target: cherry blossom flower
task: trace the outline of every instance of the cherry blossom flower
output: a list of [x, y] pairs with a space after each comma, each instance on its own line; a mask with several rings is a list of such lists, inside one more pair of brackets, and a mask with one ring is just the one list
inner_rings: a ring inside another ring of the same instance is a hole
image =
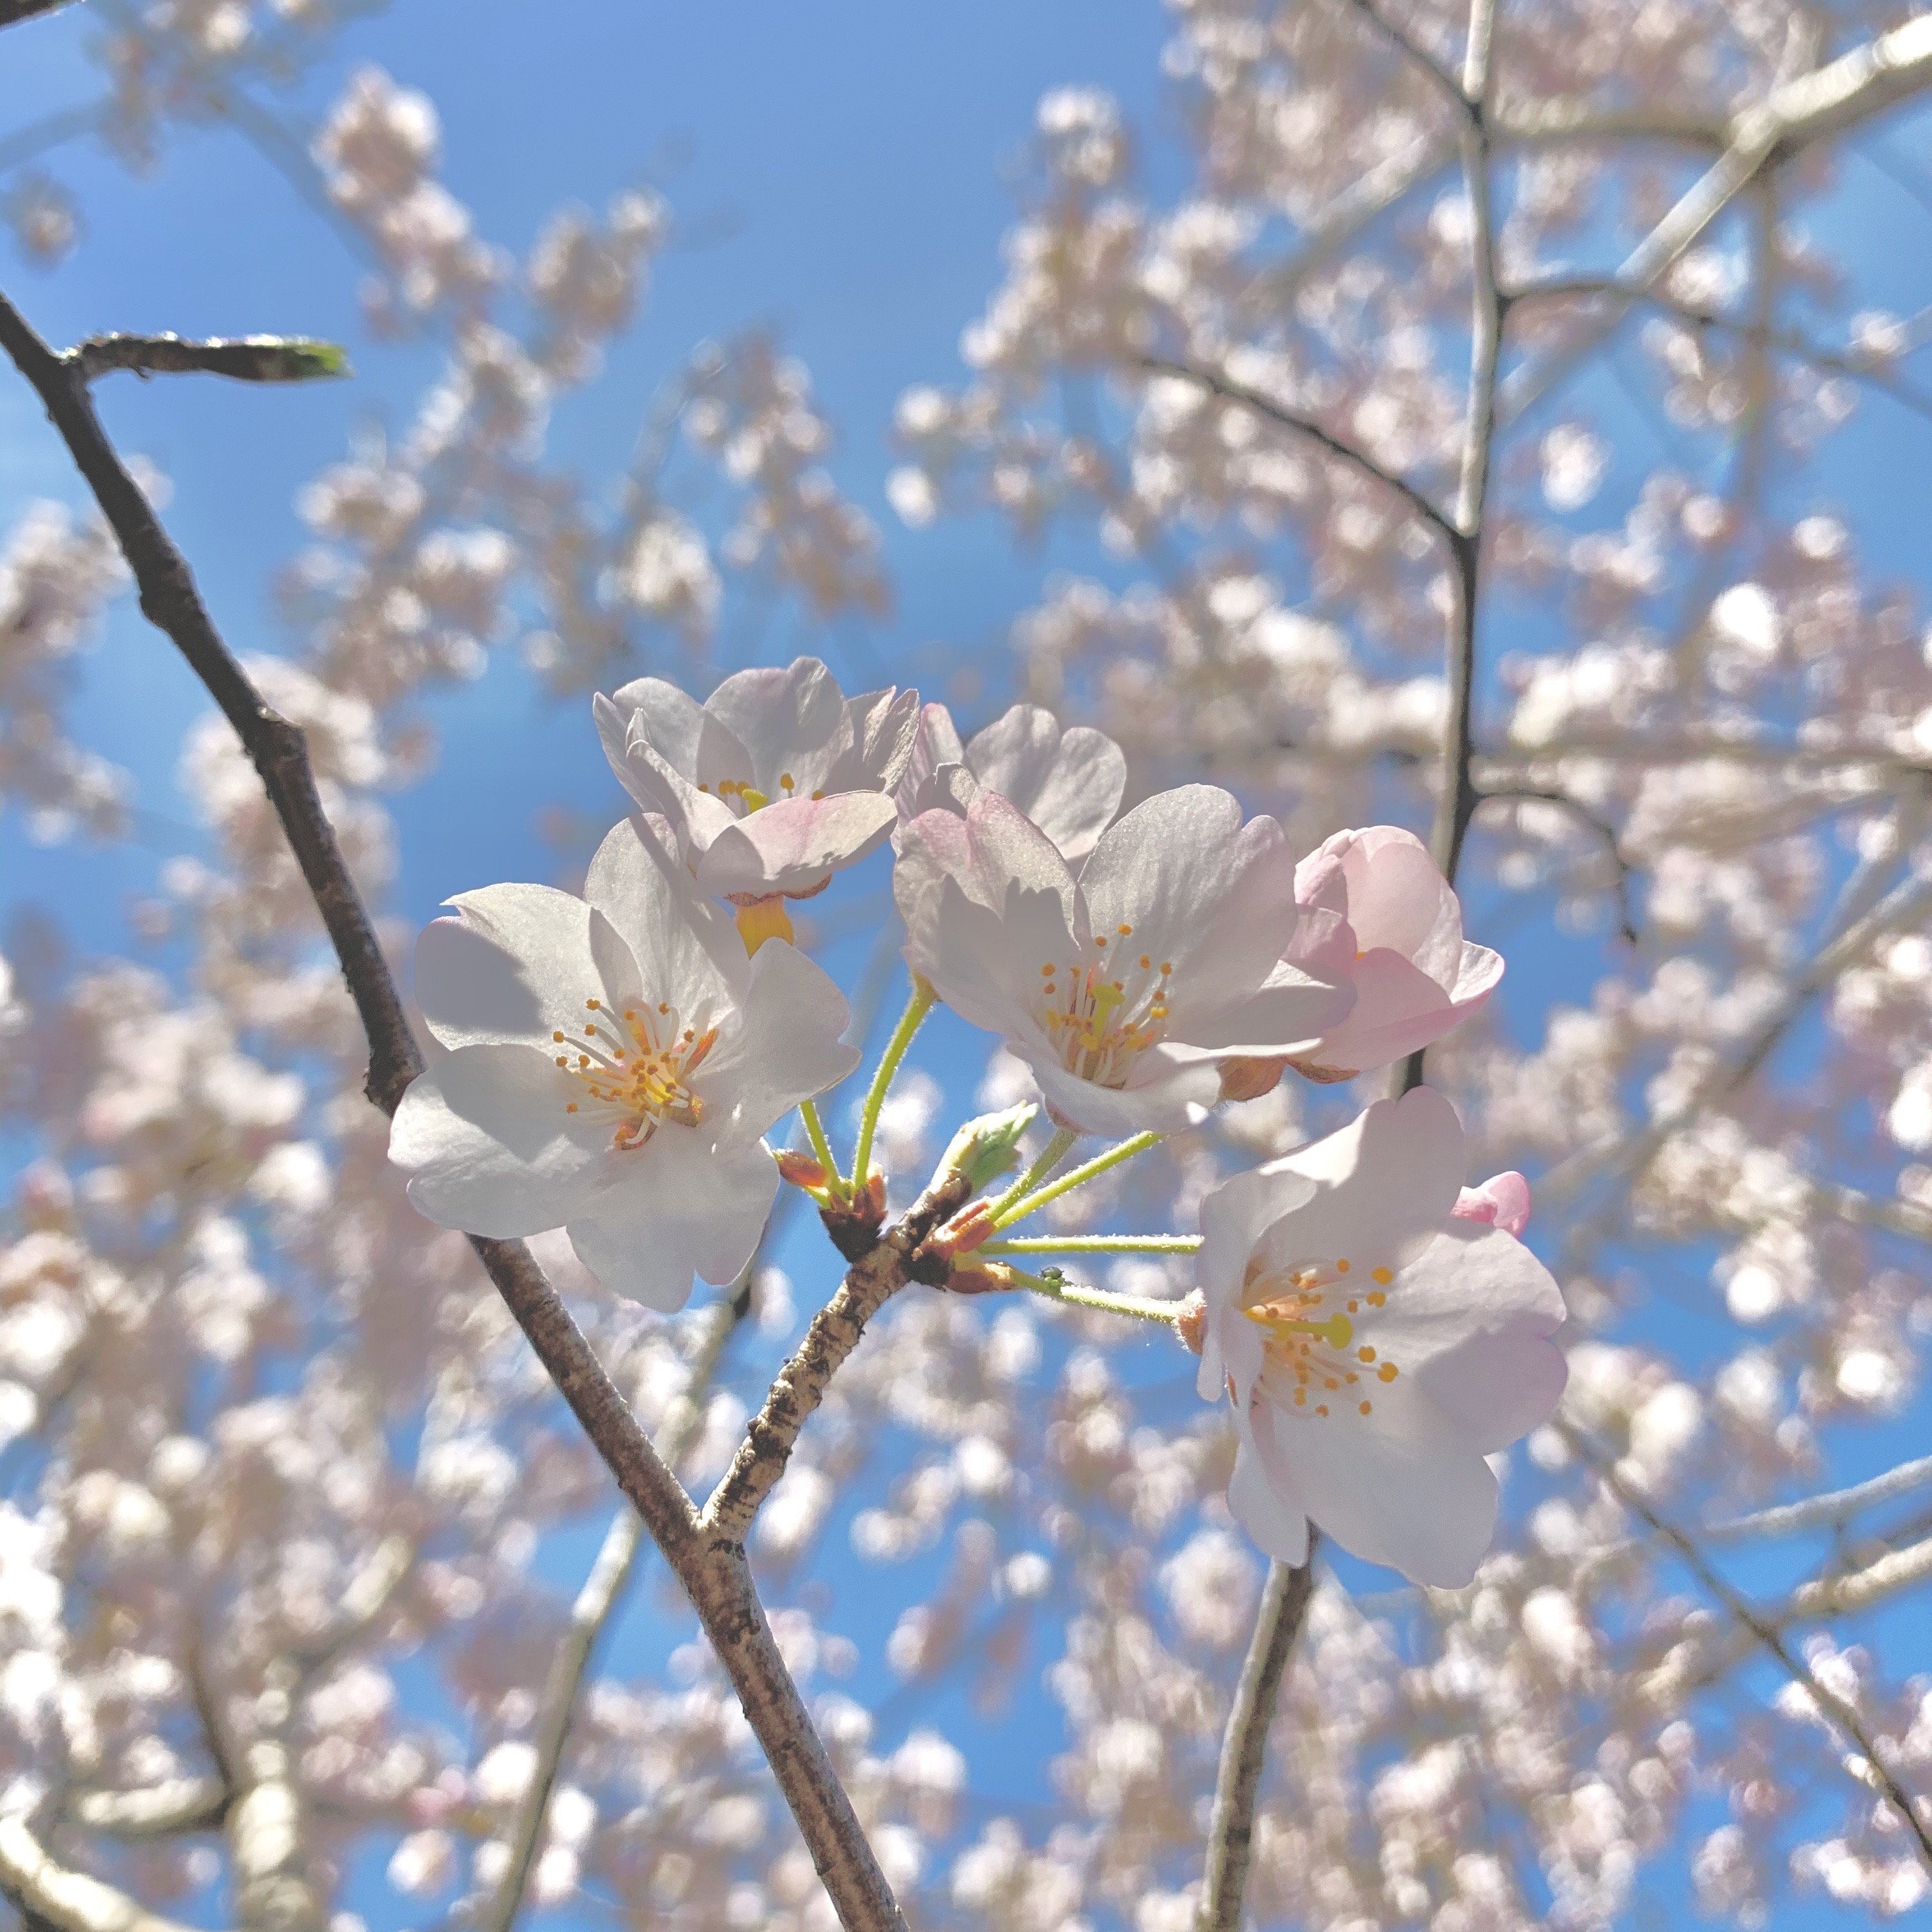
[[724, 679], [702, 706], [676, 686], [656, 678], [640, 679], [593, 701], [598, 734], [617, 776], [646, 812], [662, 818], [702, 892], [746, 906], [773, 898], [807, 898], [824, 888], [833, 872], [864, 857], [886, 839], [898, 816], [890, 793], [910, 756], [920, 712], [916, 692], [887, 689], [846, 700], [820, 661], [800, 657], [786, 669], [748, 669]]
[[[1199, 1388], [1204, 1398], [1232, 1394], [1240, 1439], [1229, 1506], [1264, 1550], [1290, 1564], [1305, 1562], [1311, 1519], [1354, 1554], [1441, 1588], [1467, 1584], [1490, 1541], [1496, 1519], [1498, 1486], [1485, 1459], [1550, 1417], [1564, 1387], [1564, 1358], [1549, 1340], [1566, 1315], [1555, 1280], [1514, 1234], [1460, 1210], [1465, 1136], [1451, 1104], [1426, 1088], [1374, 1105], [1345, 1130], [1217, 1188], [1203, 1202], [1198, 1269], [1204, 1305]], [[1475, 1191], [1490, 1208], [1498, 1198], [1527, 1208], [1520, 1176], [1508, 1176]]]
[[1498, 953], [1463, 939], [1460, 901], [1420, 840], [1401, 827], [1383, 826], [1337, 832], [1301, 861], [1296, 872], [1296, 897], [1314, 916], [1301, 929], [1300, 947], [1291, 956], [1307, 970], [1324, 977], [1346, 977], [1357, 992], [1355, 1004], [1344, 1020], [1294, 1062], [1298, 1071], [1317, 1081], [1336, 1082], [1390, 1063], [1438, 1040], [1486, 1002], [1502, 976], [1504, 963]]
[[584, 899], [542, 886], [502, 884], [456, 897], [457, 917], [433, 922], [418, 942], [416, 991], [431, 1033], [448, 1051], [410, 1087], [393, 1121], [389, 1158], [410, 1172], [409, 1197], [429, 1220], [476, 1234], [520, 1237], [562, 1226], [583, 1263], [613, 1289], [663, 1310], [682, 1305], [694, 1273], [716, 1284], [733, 1280], [751, 1257], [778, 1187], [778, 1168], [760, 1136], [791, 1108], [850, 1072], [858, 1054], [839, 1040], [848, 1016], [844, 998], [818, 965], [787, 944], [771, 945], [748, 960], [727, 914], [698, 897], [646, 830], [633, 819], [614, 828], [591, 862]]
[[1056, 845], [1070, 866], [1079, 866], [1118, 810], [1127, 778], [1124, 754], [1111, 738], [1088, 727], [1063, 730], [1052, 713], [1034, 705], [1016, 704], [963, 746], [946, 706], [932, 703], [921, 712], [919, 741], [898, 788], [902, 811], [908, 820], [933, 808], [964, 812], [983, 789], [998, 792], [1018, 806]]
[[1304, 916], [1294, 898], [1292, 865], [1281, 829], [1271, 818], [1243, 823], [1238, 801], [1217, 788], [1189, 785], [1145, 800], [1101, 836], [1078, 877], [1046, 834], [1004, 796], [983, 790], [962, 814], [946, 809], [925, 812], [904, 828], [894, 888], [908, 928], [908, 961], [962, 1017], [998, 1035], [1030, 1068], [1053, 1115], [1064, 1124], [1092, 1132], [1174, 1132], [1201, 1120], [1220, 1096], [1222, 1060], [1298, 1052], [1346, 1012], [1348, 989], [1282, 960]]

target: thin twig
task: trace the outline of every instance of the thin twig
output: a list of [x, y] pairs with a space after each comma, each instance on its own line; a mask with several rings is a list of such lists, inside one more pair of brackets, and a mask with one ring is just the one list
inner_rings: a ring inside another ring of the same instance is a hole
[[1299, 1568], [1276, 1561], [1270, 1567], [1249, 1652], [1242, 1670], [1223, 1741], [1210, 1822], [1202, 1897], [1196, 1920], [1196, 1932], [1234, 1932], [1240, 1922], [1252, 1850], [1254, 1814], [1268, 1733], [1276, 1709], [1280, 1682], [1312, 1598], [1317, 1536], [1311, 1525], [1307, 1559]]
[[1674, 1548], [1703, 1588], [1767, 1652], [1808, 1696], [1817, 1709], [1857, 1746], [1883, 1796], [1912, 1835], [1929, 1870], [1932, 1869], [1932, 1835], [1910, 1798], [1888, 1767], [1856, 1709], [1822, 1682], [1786, 1642], [1781, 1633], [1718, 1572], [1692, 1538], [1659, 1514], [1642, 1495], [1622, 1479], [1612, 1459], [1574, 1426], [1560, 1420], [1555, 1424], [1573, 1450], [1588, 1462], [1619, 1502]]
[[50, 14], [68, 4], [70, 0], [0, 0], [0, 30], [25, 20]]
[[1712, 1540], [1734, 1540], [1751, 1538], [1778, 1538], [1821, 1527], [1840, 1528], [1862, 1510], [1932, 1485], [1932, 1455], [1910, 1460], [1864, 1482], [1708, 1526], [1702, 1533]]
[[206, 373], [257, 383], [290, 383], [343, 376], [350, 373], [345, 353], [338, 345], [314, 338], [260, 334], [236, 338], [185, 339], [173, 333], [148, 335], [113, 332], [88, 338], [64, 356], [86, 382], [110, 371], [128, 370], [145, 376], [153, 374]]
[[[1466, 191], [1471, 213], [1471, 352], [1462, 454], [1454, 516], [1447, 534], [1454, 593], [1446, 658], [1446, 723], [1430, 852], [1445, 880], [1454, 885], [1466, 836], [1480, 797], [1473, 776], [1475, 669], [1484, 524], [1497, 424], [1498, 380], [1507, 307], [1502, 292], [1496, 242], [1491, 146], [1488, 122], [1495, 16], [1494, 0], [1472, 0], [1461, 90], [1473, 110], [1460, 136]], [[1426, 1054], [1420, 1048], [1407, 1056], [1396, 1079], [1400, 1091], [1420, 1087], [1425, 1078]]]
[[1373, 0], [1349, 0], [1354, 9], [1397, 48], [1443, 93], [1460, 115], [1472, 116], [1475, 111], [1474, 105], [1457, 79], [1430, 52], [1373, 4]]
[[1630, 886], [1634, 868], [1623, 854], [1617, 830], [1610, 821], [1570, 794], [1555, 789], [1526, 785], [1513, 785], [1498, 788], [1478, 787], [1478, 806], [1490, 802], [1534, 801], [1549, 803], [1564, 808], [1595, 834], [1601, 842], [1616, 869], [1614, 891], [1618, 909], [1619, 933], [1628, 944], [1636, 944], [1639, 937], [1632, 910]]
[[1270, 421], [1303, 434], [1364, 476], [1400, 495], [1417, 515], [1453, 544], [1458, 536], [1454, 524], [1420, 489], [1319, 424], [1220, 372], [1162, 356], [1142, 357], [1139, 366], [1152, 373], [1170, 376], [1194, 384], [1228, 401], [1249, 409]]
[[[522, 1242], [471, 1237], [471, 1244], [534, 1351], [679, 1577], [738, 1696], [843, 1923], [854, 1932], [904, 1932], [904, 1918], [770, 1630], [740, 1544], [701, 1536], [692, 1502], [659, 1456], [552, 1285]], [[423, 1063], [380, 945], [317, 794], [302, 732], [267, 706], [216, 631], [184, 560], [101, 429], [79, 371], [50, 349], [0, 295], [0, 343], [38, 393], [93, 491], [137, 582], [142, 611], [171, 638], [232, 723], [259, 772], [329, 934], [372, 1051], [365, 1091], [389, 1114]]]
[[1809, 364], [1867, 383], [1922, 416], [1932, 416], [1932, 399], [1892, 372], [1880, 357], [1834, 350], [1798, 330], [1738, 316], [1672, 296], [1658, 287], [1635, 286], [1615, 275], [1565, 275], [1525, 284], [1507, 291], [1510, 304], [1545, 300], [1612, 298], [1650, 307], [1698, 328], [1720, 329], [1750, 342], [1773, 348]]

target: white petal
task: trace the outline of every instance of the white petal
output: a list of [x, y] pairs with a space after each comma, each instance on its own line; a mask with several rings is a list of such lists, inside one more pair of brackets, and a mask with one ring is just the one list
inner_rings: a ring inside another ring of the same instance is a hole
[[1354, 1389], [1330, 1398], [1336, 1410], [1328, 1418], [1278, 1418], [1274, 1438], [1313, 1521], [1354, 1555], [1395, 1568], [1413, 1581], [1448, 1588], [1468, 1584], [1493, 1536], [1498, 1504], [1498, 1484], [1482, 1455], [1437, 1426], [1426, 1397], [1413, 1390], [1407, 1401], [1396, 1400], [1399, 1383], [1375, 1385], [1374, 1410], [1365, 1418], [1346, 1406]]
[[724, 1006], [739, 1004], [748, 981], [748, 962], [731, 916], [698, 894], [694, 883], [634, 818], [621, 822], [605, 837], [591, 861], [586, 880], [585, 898], [608, 919], [635, 960], [638, 994], [652, 1002], [668, 1000], [688, 1018], [699, 1011], [713, 1020]]
[[827, 668], [817, 658], [799, 657], [784, 670], [760, 668], [735, 673], [720, 682], [704, 706], [708, 716], [727, 728], [748, 758], [757, 788], [774, 800], [781, 796], [780, 777], [789, 771], [802, 794], [817, 789], [852, 736], [844, 701]]
[[1204, 1398], [1216, 1399], [1228, 1376], [1235, 1378], [1237, 1401], [1244, 1406], [1247, 1392], [1262, 1364], [1261, 1330], [1240, 1312], [1244, 1275], [1249, 1261], [1265, 1230], [1309, 1203], [1316, 1192], [1315, 1183], [1291, 1171], [1254, 1169], [1240, 1174], [1211, 1190], [1203, 1199], [1199, 1214], [1203, 1243], [1196, 1258], [1197, 1280], [1205, 1299], [1205, 1342], [1198, 1387]]
[[556, 1069], [548, 1053], [526, 1046], [464, 1046], [443, 1058], [408, 1088], [392, 1121], [388, 1158], [410, 1173], [409, 1196], [418, 1210], [440, 1225], [478, 1234], [506, 1238], [541, 1232], [563, 1223], [594, 1186], [608, 1130], [565, 1109], [580, 1094], [580, 1084]]
[[1148, 1130], [1164, 1134], [1184, 1131], [1204, 1120], [1220, 1096], [1220, 1075], [1214, 1064], [1204, 1062], [1172, 1068], [1138, 1086], [1108, 1088], [1072, 1074], [1052, 1051], [1028, 1050], [1025, 1042], [1008, 1033], [1008, 1046], [1030, 1065], [1045, 1100], [1054, 1115], [1091, 1134], [1121, 1137]]
[[1242, 824], [1241, 807], [1232, 795], [1216, 788], [1192, 784], [1158, 794], [1134, 808], [1104, 833], [1082, 869], [1080, 882], [1096, 933], [1112, 937], [1118, 925], [1131, 927], [1134, 948], [1174, 967], [1168, 994], [1170, 1037], [1189, 1038], [1190, 1024], [1251, 994], [1267, 980], [1299, 925], [1292, 858], [1278, 824], [1265, 818]]
[[452, 1048], [494, 1041], [544, 1045], [554, 1028], [576, 1022], [585, 999], [602, 991], [589, 939], [590, 908], [572, 895], [538, 885], [507, 884], [487, 887], [452, 899], [460, 916], [432, 921], [418, 938], [416, 960], [415, 992], [432, 1034]]
[[1376, 1102], [1346, 1127], [1269, 1166], [1268, 1170], [1299, 1172], [1322, 1185], [1313, 1202], [1268, 1238], [1280, 1260], [1349, 1258], [1356, 1267], [1396, 1263], [1448, 1224], [1463, 1181], [1466, 1160], [1462, 1130], [1452, 1105], [1438, 1093], [1422, 1087], [1397, 1100]]
[[848, 748], [829, 770], [823, 784], [826, 790], [893, 790], [911, 760], [921, 736], [922, 712], [917, 690], [889, 688], [847, 700], [845, 709], [851, 738]]
[[1010, 799], [1074, 864], [1088, 854], [1119, 807], [1126, 778], [1125, 756], [1112, 740], [1088, 728], [1076, 728], [1064, 734], [1052, 714], [1038, 706], [1017, 704], [974, 737], [964, 751], [964, 762], [982, 784]]
[[705, 714], [703, 707], [679, 686], [663, 680], [646, 677], [620, 687], [609, 700], [597, 698], [595, 706], [600, 736], [610, 753], [614, 730], [620, 754], [632, 730], [640, 724], [650, 745], [672, 768], [690, 778], [695, 774]]
[[1266, 1554], [1298, 1568], [1308, 1559], [1308, 1516], [1288, 1463], [1278, 1455], [1264, 1454], [1261, 1445], [1264, 1438], [1273, 1448], [1274, 1419], [1263, 1412], [1252, 1418], [1252, 1433], [1244, 1429], [1227, 1496], [1230, 1510]]
[[720, 1286], [735, 1280], [751, 1258], [766, 1224], [779, 1184], [776, 1165], [761, 1142], [715, 1144], [697, 1132], [673, 1124], [662, 1127], [646, 1146], [613, 1161], [621, 1171], [570, 1217], [567, 1230], [578, 1258], [611, 1290], [668, 1312], [687, 1301], [694, 1274]]
[[782, 892], [806, 896], [831, 872], [856, 862], [884, 843], [897, 823], [896, 807], [882, 792], [848, 792], [815, 800], [808, 797], [781, 800], [722, 830], [712, 840], [696, 868], [698, 882], [704, 891], [720, 896], [765, 896]]
[[1548, 1419], [1561, 1397], [1568, 1372], [1564, 1355], [1548, 1339], [1565, 1319], [1564, 1304], [1554, 1278], [1515, 1237], [1474, 1222], [1455, 1222], [1399, 1274], [1372, 1332], [1376, 1346], [1424, 1389], [1464, 1442], [1482, 1452], [1502, 1448]]
[[740, 1024], [721, 1041], [696, 1077], [695, 1085], [707, 1107], [722, 1109], [744, 1134], [759, 1135], [804, 1099], [818, 1094], [851, 1073], [862, 1056], [840, 1039], [850, 1017], [844, 997], [830, 976], [805, 954], [782, 940], [770, 940], [750, 962], [750, 982]]

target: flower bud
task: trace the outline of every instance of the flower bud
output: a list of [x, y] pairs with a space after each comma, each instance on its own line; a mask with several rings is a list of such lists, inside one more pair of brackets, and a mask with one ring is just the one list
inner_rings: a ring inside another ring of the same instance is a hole
[[964, 1175], [971, 1191], [976, 1193], [993, 1180], [1016, 1166], [1019, 1142], [1039, 1110], [1034, 1103], [1025, 1103], [1001, 1112], [981, 1116], [965, 1124], [956, 1132], [940, 1163], [939, 1172], [956, 1172]]
[[784, 1148], [776, 1150], [775, 1157], [782, 1180], [820, 1196], [826, 1191], [829, 1176], [822, 1164], [811, 1154], [799, 1150]]

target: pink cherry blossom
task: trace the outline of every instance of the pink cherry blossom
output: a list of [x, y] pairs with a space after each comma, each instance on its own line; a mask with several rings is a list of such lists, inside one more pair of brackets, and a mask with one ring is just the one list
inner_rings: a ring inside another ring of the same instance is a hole
[[1339, 1081], [1389, 1064], [1438, 1040], [1485, 1003], [1502, 977], [1504, 963], [1496, 952], [1463, 939], [1460, 902], [1420, 839], [1400, 827], [1383, 826], [1337, 832], [1301, 861], [1296, 870], [1296, 897], [1314, 915], [1303, 928], [1295, 962], [1324, 977], [1345, 976], [1356, 989], [1356, 1003], [1345, 1019], [1294, 1061], [1298, 1070], [1318, 1081]]
[[635, 820], [614, 828], [592, 861], [584, 898], [538, 885], [498, 884], [456, 898], [457, 917], [433, 922], [418, 940], [416, 989], [431, 1034], [448, 1051], [410, 1087], [394, 1119], [389, 1157], [410, 1173], [410, 1199], [430, 1220], [476, 1234], [520, 1237], [564, 1226], [580, 1260], [610, 1288], [661, 1310], [682, 1305], [694, 1273], [716, 1284], [733, 1280], [752, 1255], [776, 1192], [778, 1172], [760, 1135], [794, 1106], [845, 1076], [858, 1056], [839, 1040], [848, 1018], [845, 1000], [819, 967], [788, 945], [774, 943], [748, 959], [728, 914], [702, 898]]
[[744, 905], [772, 897], [808, 898], [824, 888], [833, 872], [864, 857], [886, 839], [898, 818], [890, 792], [911, 753], [918, 720], [917, 693], [886, 689], [845, 700], [823, 662], [801, 656], [785, 669], [748, 669], [724, 679], [703, 705], [667, 681], [645, 677], [593, 701], [598, 734], [617, 776], [640, 806], [668, 824], [679, 854], [704, 892]]
[[917, 744], [896, 794], [908, 820], [932, 808], [964, 812], [983, 789], [999, 793], [1018, 807], [1053, 842], [1070, 866], [1078, 868], [1118, 811], [1127, 778], [1125, 757], [1112, 739], [1088, 727], [1063, 729], [1052, 713], [1037, 706], [1017, 704], [962, 746], [946, 708], [935, 704], [923, 707]]
[[1520, 1237], [1528, 1223], [1532, 1208], [1529, 1185], [1522, 1174], [1510, 1170], [1493, 1176], [1476, 1189], [1463, 1187], [1451, 1214], [1456, 1217], [1494, 1226], [1510, 1235]]
[[1244, 822], [1238, 801], [1217, 788], [1192, 785], [1156, 795], [1102, 833], [1076, 878], [1066, 859], [1037, 825], [998, 791], [982, 790], [965, 810], [925, 812], [904, 828], [894, 888], [908, 928], [907, 958], [962, 1017], [1004, 1037], [1010, 1050], [1028, 1064], [1056, 1118], [1087, 1132], [1175, 1131], [1201, 1120], [1220, 1096], [1222, 1061], [1300, 1052], [1347, 1011], [1348, 988], [1283, 961], [1301, 920], [1285, 836], [1271, 818]]
[[[1496, 1520], [1498, 1487], [1485, 1458], [1546, 1420], [1566, 1379], [1563, 1355], [1548, 1340], [1565, 1318], [1562, 1297], [1549, 1271], [1510, 1234], [1457, 1212], [1465, 1158], [1464, 1132], [1450, 1102], [1426, 1088], [1375, 1105], [1340, 1132], [1219, 1186], [1203, 1202], [1198, 1271], [1204, 1298], [1201, 1394], [1233, 1396], [1240, 1439], [1229, 1506], [1264, 1550], [1290, 1564], [1306, 1561], [1310, 1520], [1355, 1554], [1442, 1588], [1467, 1584], [1489, 1544]], [[1512, 1198], [1502, 1176], [1485, 1189]]]

